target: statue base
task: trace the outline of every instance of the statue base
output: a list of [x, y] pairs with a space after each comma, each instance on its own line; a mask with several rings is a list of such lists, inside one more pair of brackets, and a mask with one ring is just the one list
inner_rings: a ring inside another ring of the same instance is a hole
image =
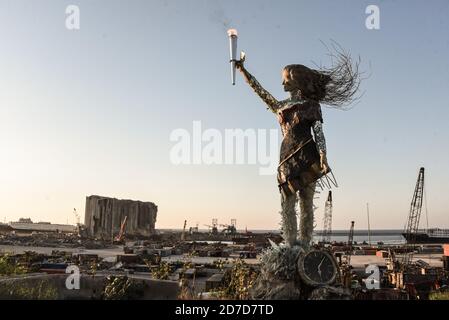
[[352, 296], [350, 290], [344, 288], [336, 283], [331, 285], [315, 286], [311, 286], [307, 284], [302, 280], [297, 268], [299, 255], [306, 250], [300, 245], [291, 246], [279, 245], [272, 243], [272, 247], [266, 250], [262, 255], [260, 273], [253, 286], [250, 292], [251, 298], [257, 300], [351, 300]]

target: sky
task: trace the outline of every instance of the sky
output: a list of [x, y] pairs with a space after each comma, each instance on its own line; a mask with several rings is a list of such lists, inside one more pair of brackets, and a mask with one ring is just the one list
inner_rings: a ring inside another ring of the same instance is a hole
[[[258, 164], [174, 164], [169, 155], [174, 145], [169, 136], [178, 128], [192, 132], [194, 121], [201, 121], [203, 129], [212, 128], [222, 132], [226, 129], [261, 130], [280, 129], [276, 119], [238, 74], [235, 87], [231, 85], [227, 28], [238, 29], [238, 49], [246, 52], [246, 68], [279, 100], [287, 97], [281, 86], [281, 70], [286, 64], [330, 65], [323, 42], [334, 40], [362, 61], [361, 68], [370, 75], [362, 84], [363, 98], [347, 112], [322, 106], [329, 163], [340, 185], [333, 189], [333, 229], [348, 229], [352, 219], [359, 230], [367, 227], [366, 204], [369, 202], [371, 229], [401, 229], [405, 224], [419, 169], [426, 167], [426, 203], [420, 225], [426, 227], [426, 211], [430, 227], [449, 227], [448, 180], [449, 147], [449, 2], [445, 0], [419, 1], [308, 1], [236, 0], [218, 1], [196, 0], [109, 1], [0, 0], [0, 192], [0, 220], [9, 222], [24, 217], [56, 223], [76, 223], [73, 207], [84, 217], [85, 197], [93, 194], [154, 202], [158, 207], [157, 228], [182, 228], [185, 218], [188, 226], [210, 224], [212, 217], [225, 224], [235, 217], [239, 229], [279, 229], [280, 198], [275, 175], [260, 175]], [[80, 10], [80, 29], [72, 31], [66, 27], [67, 5], [77, 5]], [[368, 5], [378, 5], [380, 29], [368, 29], [365, 24]], [[322, 227], [326, 189], [315, 199], [315, 217], [317, 229]]]

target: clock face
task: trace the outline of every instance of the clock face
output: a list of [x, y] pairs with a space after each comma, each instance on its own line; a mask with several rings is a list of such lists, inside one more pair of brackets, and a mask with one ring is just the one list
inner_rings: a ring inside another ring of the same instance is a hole
[[298, 260], [298, 264], [299, 272], [301, 276], [305, 282], [311, 285], [324, 285], [332, 283], [335, 279], [337, 274], [337, 266], [335, 260], [332, 255], [325, 251], [317, 250], [312, 250], [304, 255]]

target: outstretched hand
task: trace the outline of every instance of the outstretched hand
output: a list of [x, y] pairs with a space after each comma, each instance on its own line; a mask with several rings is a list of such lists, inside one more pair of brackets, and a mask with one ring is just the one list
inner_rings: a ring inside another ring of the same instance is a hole
[[235, 64], [237, 69], [242, 72], [244, 69], [244, 62], [246, 58], [246, 54], [243, 52], [242, 51], [240, 55], [240, 59], [239, 61], [235, 61]]
[[242, 71], [243, 71], [244, 67], [243, 62], [241, 61], [235, 61], [235, 65], [237, 69], [237, 70]]

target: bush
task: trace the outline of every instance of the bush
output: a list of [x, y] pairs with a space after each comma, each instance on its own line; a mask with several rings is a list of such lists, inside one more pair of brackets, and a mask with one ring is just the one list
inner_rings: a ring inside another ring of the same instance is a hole
[[433, 292], [429, 294], [429, 300], [449, 300], [449, 291], [444, 291], [446, 292]]
[[249, 290], [251, 289], [254, 284], [257, 277], [257, 272], [250, 268], [242, 259], [238, 259], [234, 261], [233, 268], [225, 273], [224, 286], [218, 289], [217, 296], [220, 298], [238, 300], [246, 300], [250, 298]]
[[36, 286], [28, 287], [30, 286], [17, 285], [17, 283], [3, 284], [0, 288], [0, 296], [7, 299], [30, 300], [56, 300], [58, 297], [57, 289], [52, 285], [48, 281], [42, 280]]
[[6, 254], [7, 255], [0, 256], [0, 275], [13, 275], [26, 273], [26, 268], [19, 266], [14, 262], [10, 256]]
[[169, 263], [162, 261], [158, 266], [157, 268], [152, 271], [152, 275], [154, 279], [164, 280], [168, 280], [169, 276], [171, 272], [171, 268], [169, 264]]
[[109, 276], [103, 293], [103, 300], [133, 300], [138, 299], [142, 297], [144, 293], [144, 286], [141, 282], [137, 282], [132, 280], [125, 276]]

